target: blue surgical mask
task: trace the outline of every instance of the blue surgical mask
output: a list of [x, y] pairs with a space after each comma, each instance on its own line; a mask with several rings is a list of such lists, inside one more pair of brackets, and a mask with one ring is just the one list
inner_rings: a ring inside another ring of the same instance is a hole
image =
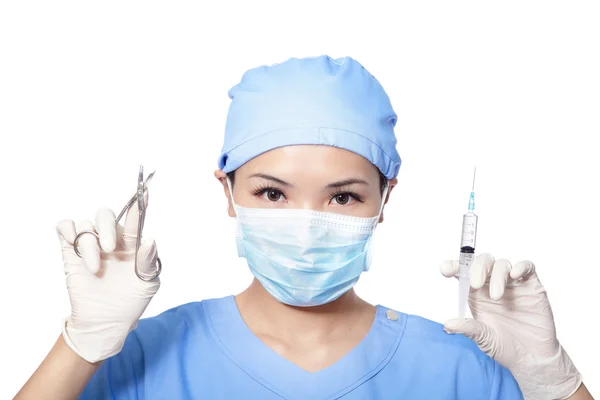
[[[386, 186], [378, 215], [369, 219], [303, 209], [277, 209], [245, 208], [238, 205], [232, 200], [237, 217], [237, 249], [239, 257], [245, 257], [252, 273], [275, 299], [288, 305], [305, 307], [325, 304], [335, 300], [353, 287], [358, 280], [362, 272], [369, 269], [371, 262], [371, 246], [373, 234], [381, 214], [387, 191]], [[233, 193], [229, 180], [230, 193]]]

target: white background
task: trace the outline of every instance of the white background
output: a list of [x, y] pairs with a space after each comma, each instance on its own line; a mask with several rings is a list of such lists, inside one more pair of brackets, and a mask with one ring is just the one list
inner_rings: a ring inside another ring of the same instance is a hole
[[322, 55], [351, 56], [363, 64], [385, 87], [399, 116], [397, 133], [403, 166], [376, 240], [374, 265], [356, 287], [367, 300], [441, 322], [456, 315], [456, 281], [443, 278], [437, 270], [441, 260], [458, 257], [462, 214], [466, 211], [473, 169], [477, 164], [476, 203], [479, 222], [477, 253], [487, 252], [515, 263], [523, 258], [534, 261], [551, 299], [560, 340], [583, 374], [590, 391], [600, 396], [598, 309], [600, 197], [599, 121], [600, 99], [600, 7], [597, 2], [502, 1], [376, 2], [354, 6], [344, 2], [211, 2], [211, 9], [196, 2], [4, 2], [0, 6], [0, 224], [1, 323], [0, 398], [11, 398], [40, 363], [59, 335], [61, 320], [70, 312], [55, 224], [62, 218], [92, 219], [98, 206], [107, 205], [118, 212], [135, 190], [138, 164], [158, 171], [153, 181], [145, 235], [156, 239], [164, 266], [161, 289], [144, 315], [149, 317], [182, 303], [240, 292], [252, 280], [244, 261], [235, 256], [232, 220], [226, 216], [226, 199], [213, 175], [222, 140], [230, 87], [237, 83], [246, 69], [295, 57]]

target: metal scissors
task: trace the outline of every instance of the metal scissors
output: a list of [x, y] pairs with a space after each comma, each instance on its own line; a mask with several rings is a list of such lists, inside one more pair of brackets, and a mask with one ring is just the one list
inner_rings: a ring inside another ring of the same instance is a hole
[[[144, 179], [143, 166], [140, 166], [138, 177], [137, 191], [131, 198], [122, 210], [116, 219], [116, 224], [118, 224], [121, 219], [130, 208], [137, 202], [138, 208], [138, 225], [136, 242], [136, 246], [134, 266], [135, 273], [140, 280], [147, 281], [151, 281], [157, 278], [160, 274], [162, 270], [162, 264], [160, 258], [156, 257], [156, 272], [151, 278], [147, 278], [141, 275], [138, 270], [137, 261], [138, 252], [141, 244], [142, 234], [146, 211], [146, 205], [144, 201], [144, 193], [147, 189], [147, 187], [154, 175], [155, 171], [149, 174], [145, 181]], [[81, 236], [85, 234], [93, 234], [99, 241], [99, 236], [95, 231], [89, 230], [83, 230], [76, 235], [74, 242], [74, 249], [76, 254], [81, 258], [81, 255], [78, 249], [78, 242]]]

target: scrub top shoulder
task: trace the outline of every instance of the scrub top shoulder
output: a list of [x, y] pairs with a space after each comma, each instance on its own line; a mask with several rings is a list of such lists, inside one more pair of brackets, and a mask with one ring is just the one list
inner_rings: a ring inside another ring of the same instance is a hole
[[89, 382], [79, 399], [193, 399], [330, 400], [413, 399], [516, 400], [523, 399], [520, 389], [510, 372], [486, 355], [469, 339], [463, 336], [446, 334], [441, 324], [379, 306], [372, 327], [362, 342], [333, 365], [313, 373], [307, 372], [276, 353], [251, 332], [242, 319], [233, 296], [185, 304], [153, 317], [140, 320], [137, 328], [130, 333], [121, 352], [105, 361]]

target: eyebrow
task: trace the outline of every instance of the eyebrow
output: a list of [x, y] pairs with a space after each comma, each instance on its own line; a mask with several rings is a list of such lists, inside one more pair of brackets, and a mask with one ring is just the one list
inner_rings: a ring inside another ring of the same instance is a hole
[[351, 179], [347, 179], [331, 183], [327, 185], [327, 188], [337, 188], [354, 184], [361, 184], [368, 185], [368, 182], [364, 180], [355, 178], [349, 178]]
[[[350, 178], [328, 184], [326, 188], [339, 188], [344, 186], [348, 186], [354, 184], [361, 184], [368, 185], [368, 182], [364, 180], [356, 178]], [[283, 186], [293, 186], [291, 184], [271, 175], [259, 173], [250, 175], [250, 177], [259, 178], [272, 181], [279, 184]]]
[[257, 173], [258, 174], [253, 174], [249, 177], [253, 178], [252, 177], [260, 178], [272, 181], [284, 186], [292, 186], [292, 185], [276, 177], [267, 174]]

